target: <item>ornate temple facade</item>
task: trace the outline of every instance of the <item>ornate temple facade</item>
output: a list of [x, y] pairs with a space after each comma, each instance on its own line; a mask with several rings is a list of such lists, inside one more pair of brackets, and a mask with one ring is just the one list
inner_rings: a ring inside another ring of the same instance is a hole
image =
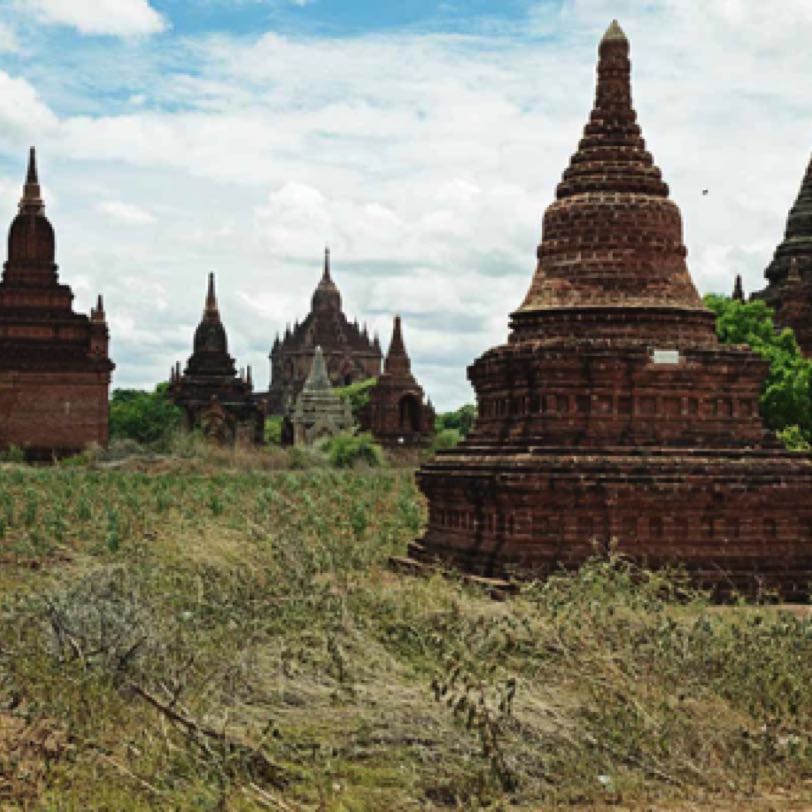
[[812, 358], [812, 159], [810, 159], [798, 196], [788, 215], [784, 239], [777, 247], [773, 259], [764, 273], [769, 285], [763, 290], [753, 294], [753, 298], [762, 299], [775, 310], [774, 320], [778, 327], [792, 327], [803, 353]]
[[175, 403], [184, 410], [187, 429], [200, 428], [207, 437], [224, 444], [239, 442], [259, 444], [263, 442], [264, 416], [254, 398], [250, 366], [246, 373], [237, 373], [234, 360], [228, 353], [226, 332], [221, 320], [215, 292], [214, 273], [209, 275], [208, 291], [202, 318], [194, 334], [193, 353], [188, 360], [185, 370], [181, 373], [179, 362], [173, 370], [170, 379], [170, 394]]
[[69, 286], [60, 283], [55, 262], [55, 237], [53, 229], [45, 214], [38, 177], [35, 151], [32, 147], [19, 211], [10, 228], [8, 240], [8, 256], [0, 283], [0, 447], [18, 446], [30, 457], [42, 459], [74, 453], [92, 443], [105, 444], [108, 438], [108, 394], [113, 364], [108, 356], [108, 329], [101, 297], [89, 316], [73, 312], [73, 294]]
[[329, 438], [343, 431], [351, 431], [353, 427], [353, 419], [349, 403], [333, 391], [321, 347], [317, 345], [314, 351], [311, 369], [301, 390], [297, 396], [290, 416], [286, 418], [283, 427], [283, 444], [311, 444], [320, 440]]
[[360, 421], [363, 428], [371, 432], [377, 441], [383, 445], [392, 447], [415, 446], [427, 446], [432, 442], [435, 416], [431, 403], [425, 403], [423, 390], [412, 374], [410, 360], [403, 341], [400, 316], [395, 316], [392, 337], [384, 364], [384, 371], [370, 392], [369, 402], [362, 411]]
[[745, 347], [720, 345], [715, 333], [713, 314], [704, 307], [686, 267], [680, 212], [643, 141], [631, 100], [629, 42], [615, 21], [600, 42], [595, 104], [579, 145], [544, 216], [535, 274], [522, 305], [512, 314], [508, 342], [488, 351], [467, 369], [477, 396], [479, 417], [471, 434], [457, 448], [442, 452], [418, 471], [418, 484], [428, 499], [428, 524], [424, 537], [410, 546], [410, 557], [423, 561], [439, 560], [478, 574], [545, 573], [578, 565], [597, 552], [612, 548], [652, 567], [678, 562], [698, 581], [723, 593], [736, 589], [751, 591], [761, 584], [779, 589], [787, 598], [807, 595], [812, 576], [812, 460], [806, 455], [784, 451], [762, 424], [758, 406], [767, 364]]
[[278, 335], [270, 353], [271, 379], [269, 392], [262, 396], [269, 414], [285, 415], [291, 408], [311, 370], [316, 346], [321, 346], [330, 382], [334, 387], [380, 376], [382, 355], [378, 339], [369, 337], [366, 327], [360, 328], [357, 321], [350, 323], [342, 311], [341, 295], [331, 276], [329, 248], [326, 252], [322, 277], [312, 297], [311, 310], [303, 322], [297, 322], [292, 331], [288, 328], [281, 340]]

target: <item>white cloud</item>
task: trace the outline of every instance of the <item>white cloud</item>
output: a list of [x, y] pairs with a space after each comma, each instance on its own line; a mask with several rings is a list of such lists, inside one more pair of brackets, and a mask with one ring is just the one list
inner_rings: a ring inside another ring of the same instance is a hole
[[32, 139], [38, 135], [49, 135], [58, 127], [58, 118], [43, 101], [33, 86], [26, 79], [13, 77], [0, 69], [0, 144], [19, 144], [23, 141]]
[[154, 9], [147, 0], [27, 0], [25, 5], [36, 12], [38, 17], [45, 22], [68, 25], [74, 27], [83, 34], [124, 36], [153, 34], [167, 29], [166, 19]]
[[98, 210], [113, 220], [124, 224], [133, 225], [144, 225], [156, 222], [155, 216], [148, 211], [138, 206], [120, 201], [111, 200], [101, 202], [98, 206]]
[[[701, 290], [730, 290], [734, 273], [742, 273], [748, 290], [759, 286], [808, 160], [812, 117], [806, 96], [811, 25], [804, 0], [787, 0], [797, 22], [790, 26], [748, 2], [701, 3], [697, 0], [567, 0], [559, 13], [537, 12], [534, 23], [551, 35], [541, 41], [507, 34], [487, 37], [398, 34], [329, 39], [268, 34], [253, 40], [221, 36], [196, 41], [179, 61], [184, 67], [126, 87], [127, 106], [94, 115], [62, 108], [58, 119], [27, 80], [0, 73], [0, 149], [7, 143], [24, 172], [22, 147], [37, 135], [59, 206], [49, 205], [58, 234], [62, 277], [76, 287], [78, 306], [87, 309], [97, 289], [103, 290], [111, 321], [117, 385], [151, 385], [188, 352], [204, 297], [206, 272], [214, 269], [232, 352], [240, 365], [253, 364], [257, 386], [267, 385], [267, 354], [275, 332], [306, 313], [326, 242], [333, 248], [333, 271], [349, 315], [367, 319], [387, 343], [393, 313], [401, 312], [416, 375], [442, 410], [472, 398], [464, 368], [484, 350], [506, 339], [509, 313], [522, 301], [532, 274], [542, 215], [586, 123], [593, 96], [597, 41], [614, 15], [631, 38], [634, 94], [644, 135], [683, 213], [691, 273]], [[6, 208], [9, 219], [20, 188], [16, 180]]]

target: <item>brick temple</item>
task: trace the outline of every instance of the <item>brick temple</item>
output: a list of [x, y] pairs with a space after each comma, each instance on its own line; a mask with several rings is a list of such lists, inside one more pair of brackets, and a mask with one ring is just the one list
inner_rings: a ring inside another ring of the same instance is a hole
[[788, 215], [784, 239], [777, 247], [772, 260], [764, 273], [769, 285], [763, 290], [753, 294], [753, 298], [762, 299], [775, 310], [774, 319], [777, 327], [792, 327], [803, 353], [812, 358], [812, 159], [810, 159], [799, 193]]
[[511, 316], [509, 342], [486, 352], [467, 369], [477, 396], [479, 416], [471, 435], [456, 448], [441, 453], [418, 471], [418, 483], [428, 500], [428, 523], [424, 537], [409, 548], [413, 559], [448, 563], [475, 574], [546, 573], [575, 566], [610, 547], [652, 567], [679, 562], [699, 582], [724, 594], [735, 588], [750, 592], [760, 585], [778, 588], [788, 599], [806, 596], [812, 575], [812, 459], [783, 450], [763, 425], [757, 407], [767, 364], [746, 348], [719, 344], [712, 314], [704, 307], [688, 273], [680, 213], [642, 139], [631, 100], [629, 42], [615, 21], [600, 42], [595, 104], [579, 145], [544, 216], [535, 274], [523, 303]]
[[226, 332], [221, 319], [215, 291], [214, 273], [210, 273], [207, 293], [203, 315], [194, 335], [193, 351], [182, 374], [179, 363], [172, 371], [169, 391], [174, 402], [183, 409], [187, 429], [199, 429], [210, 439], [225, 444], [239, 442], [259, 444], [263, 442], [264, 417], [254, 397], [250, 366], [245, 372], [237, 373], [234, 360], [228, 353]]
[[378, 339], [369, 337], [366, 327], [360, 328], [357, 321], [351, 323], [343, 313], [341, 295], [331, 276], [330, 253], [328, 248], [325, 252], [322, 276], [312, 297], [311, 310], [302, 323], [296, 323], [292, 331], [288, 328], [281, 340], [277, 336], [270, 354], [271, 368], [271, 380], [269, 392], [263, 396], [268, 414], [283, 415], [291, 409], [311, 370], [316, 346], [321, 346], [330, 382], [334, 386], [341, 386], [380, 375], [382, 354]]
[[18, 446], [32, 459], [45, 459], [74, 453], [92, 443], [105, 444], [108, 438], [108, 394], [113, 364], [108, 356], [108, 329], [101, 297], [89, 316], [75, 313], [72, 306], [74, 296], [69, 285], [60, 283], [55, 258], [55, 233], [45, 214], [37, 170], [35, 149], [31, 148], [28, 169], [18, 213], [11, 225], [8, 240], [8, 254], [0, 283], [0, 447]]
[[370, 392], [369, 402], [362, 411], [360, 421], [363, 428], [371, 432], [377, 441], [386, 447], [429, 446], [433, 437], [435, 415], [432, 406], [424, 400], [424, 393], [411, 371], [411, 363], [404, 344], [400, 316], [395, 316], [391, 340], [384, 364], [384, 371]]

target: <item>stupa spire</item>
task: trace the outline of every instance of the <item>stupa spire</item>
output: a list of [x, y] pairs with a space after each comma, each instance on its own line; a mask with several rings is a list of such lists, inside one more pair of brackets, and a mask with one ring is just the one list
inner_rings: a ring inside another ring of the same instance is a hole
[[324, 310], [341, 311], [341, 297], [337, 287], [331, 277], [331, 257], [329, 247], [325, 247], [323, 274], [313, 296], [311, 306], [311, 311]]
[[743, 302], [745, 297], [744, 296], [742, 280], [741, 275], [737, 274], [735, 280], [733, 292], [732, 297], [733, 300]]
[[25, 182], [23, 188], [23, 193], [19, 205], [20, 212], [33, 213], [40, 213], [44, 207], [44, 203], [41, 194], [41, 189], [38, 178], [35, 147], [31, 146], [29, 153], [29, 158]]
[[219, 321], [219, 312], [215, 289], [215, 276], [213, 272], [210, 272], [208, 278], [208, 286], [205, 306], [204, 315], [208, 317], [216, 317]]
[[304, 388], [309, 391], [322, 391], [331, 389], [331, 385], [327, 371], [321, 346], [317, 346], [314, 355], [311, 370], [305, 383]]
[[402, 333], [401, 319], [399, 315], [395, 315], [393, 323], [393, 332], [384, 365], [384, 371], [389, 374], [394, 375], [410, 375], [410, 360], [406, 351]]
[[322, 282], [331, 282], [330, 267], [330, 248], [325, 246], [324, 259], [323, 273]]
[[106, 319], [106, 315], [104, 309], [103, 296], [98, 293], [96, 307], [91, 309], [91, 320], [95, 322], [104, 322]]
[[[641, 342], [649, 341], [655, 323], [660, 325], [662, 340], [683, 339], [691, 332], [698, 343], [715, 343], [715, 334], [687, 270], [680, 211], [668, 198], [668, 188], [645, 145], [632, 103], [629, 40], [614, 20], [599, 44], [595, 101], [580, 142], [556, 190], [557, 199], [545, 212], [536, 273], [523, 304], [514, 317], [514, 326], [549, 339], [573, 333], [562, 318], [563, 311], [589, 307], [589, 318], [576, 320], [588, 339], [615, 329], [596, 312], [598, 308], [624, 309], [627, 332], [636, 332]], [[677, 318], [683, 323], [666, 327], [653, 314], [654, 307], [683, 310]], [[695, 322], [686, 330], [685, 320]], [[594, 314], [596, 323], [586, 325]]]

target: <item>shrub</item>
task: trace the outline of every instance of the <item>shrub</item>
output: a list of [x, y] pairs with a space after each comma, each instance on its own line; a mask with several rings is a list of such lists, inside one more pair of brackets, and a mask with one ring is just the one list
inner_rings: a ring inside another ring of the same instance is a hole
[[354, 467], [358, 462], [374, 467], [381, 465], [383, 461], [383, 454], [381, 449], [374, 441], [371, 435], [366, 433], [358, 434], [338, 434], [326, 442], [324, 447], [331, 464], [338, 468]]
[[267, 444], [277, 446], [281, 445], [282, 426], [284, 418], [281, 416], [270, 416], [266, 418], [264, 426], [264, 439]]
[[0, 462], [20, 463], [25, 462], [25, 452], [17, 446], [12, 444], [6, 449], [0, 453]]
[[458, 429], [452, 428], [447, 428], [436, 432], [432, 442], [431, 449], [432, 452], [443, 449], [447, 449], [455, 447], [463, 439], [463, 435]]

